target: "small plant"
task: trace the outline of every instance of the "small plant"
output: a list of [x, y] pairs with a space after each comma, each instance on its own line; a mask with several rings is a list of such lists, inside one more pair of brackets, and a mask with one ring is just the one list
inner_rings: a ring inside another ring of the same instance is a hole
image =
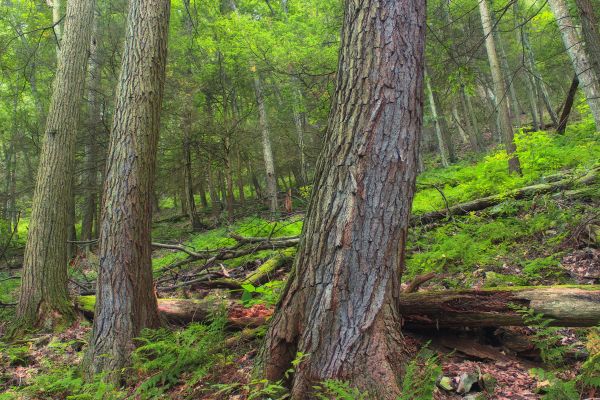
[[436, 380], [442, 372], [441, 368], [438, 364], [439, 360], [438, 356], [432, 351], [425, 346], [419, 351], [414, 359], [408, 364], [405, 376], [402, 383], [402, 394], [398, 400], [428, 400], [432, 398], [435, 388]]
[[367, 400], [371, 398], [368, 392], [363, 392], [356, 388], [351, 386], [348, 382], [337, 380], [324, 380], [320, 385], [314, 386], [316, 398], [323, 400]]
[[145, 398], [159, 395], [180, 381], [182, 374], [189, 373], [186, 377], [186, 383], [191, 387], [209, 373], [212, 367], [220, 361], [225, 359], [224, 348], [225, 338], [224, 334], [225, 318], [217, 317], [211, 325], [192, 324], [184, 330], [175, 332], [164, 329], [145, 331], [139, 340], [143, 343], [133, 354], [134, 367], [146, 374], [151, 375], [138, 387], [138, 394]]
[[580, 396], [576, 387], [576, 381], [564, 381], [558, 378], [555, 373], [543, 370], [544, 369], [532, 369], [531, 373], [539, 379], [543, 393], [543, 400], [579, 400]]
[[554, 320], [534, 311], [534, 310], [527, 307], [522, 307], [514, 305], [511, 307], [521, 315], [525, 324], [535, 329], [535, 333], [532, 339], [532, 341], [539, 350], [543, 361], [547, 364], [553, 367], [558, 367], [563, 363], [565, 354], [571, 347], [561, 345], [561, 336], [558, 332], [558, 328], [549, 326]]
[[241, 285], [243, 289], [241, 300], [242, 304], [246, 307], [250, 307], [257, 304], [275, 305], [278, 301], [285, 282], [283, 281], [272, 281], [258, 287], [251, 284], [245, 284]]

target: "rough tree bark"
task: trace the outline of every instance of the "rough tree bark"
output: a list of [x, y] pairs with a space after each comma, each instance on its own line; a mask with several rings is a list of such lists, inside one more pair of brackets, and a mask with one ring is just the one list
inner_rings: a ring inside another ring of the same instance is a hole
[[69, 2], [66, 12], [62, 45], [57, 68], [39, 163], [39, 167], [33, 199], [28, 236], [24, 258], [21, 290], [17, 308], [16, 323], [21, 327], [53, 325], [62, 320], [67, 321], [73, 317], [73, 311], [68, 299], [67, 288], [67, 247], [69, 211], [68, 206], [71, 195], [71, 186], [76, 136], [79, 125], [80, 107], [83, 95], [95, 0], [74, 0]]
[[498, 58], [493, 32], [492, 22], [489, 9], [488, 0], [480, 0], [479, 7], [489, 62], [493, 80], [495, 93], [503, 139], [506, 150], [510, 158], [508, 162], [509, 172], [521, 174], [521, 169], [519, 160], [515, 154], [516, 148], [514, 141], [514, 134], [509, 111], [507, 97], [508, 94]]
[[596, 71], [593, 69], [591, 61], [583, 42], [580, 38], [570, 14], [565, 0], [548, 0], [548, 3], [554, 15], [562, 35], [563, 42], [571, 59], [574, 69], [586, 98], [596, 125], [596, 129], [600, 129], [600, 81]]
[[141, 329], [148, 327], [157, 327], [161, 324], [153, 284], [151, 264], [151, 242], [152, 198], [156, 155], [165, 72], [170, 6], [170, 0], [130, 0], [128, 12], [125, 47], [116, 95], [116, 102], [107, 164], [100, 238], [98, 293], [95, 311], [96, 316], [85, 363], [87, 373], [92, 374], [106, 371], [110, 380], [117, 381], [129, 361], [135, 338], [139, 336]]
[[422, 122], [425, 15], [425, 2], [421, 0], [371, 0], [358, 2], [347, 0], [346, 4], [335, 95], [327, 132], [327, 140], [318, 164], [313, 193], [295, 266], [275, 316], [267, 333], [262, 368], [268, 379], [281, 379], [298, 351], [306, 355], [295, 371], [292, 384], [292, 399], [310, 398], [311, 383], [329, 378], [345, 380], [358, 387], [369, 390], [377, 399], [395, 399], [399, 392], [399, 379], [403, 372], [404, 344], [399, 329], [400, 316], [397, 308], [405, 242], [417, 171], [418, 143]]

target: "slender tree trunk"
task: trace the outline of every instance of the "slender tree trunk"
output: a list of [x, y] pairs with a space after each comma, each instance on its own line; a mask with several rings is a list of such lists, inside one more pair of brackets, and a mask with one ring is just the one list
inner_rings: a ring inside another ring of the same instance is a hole
[[109, 379], [115, 382], [119, 381], [124, 367], [129, 363], [134, 341], [144, 327], [156, 328], [161, 324], [153, 284], [151, 260], [151, 242], [152, 198], [161, 106], [164, 86], [170, 6], [170, 0], [130, 0], [127, 22], [125, 47], [117, 91], [112, 133], [110, 141], [104, 194], [103, 217], [100, 238], [100, 261], [94, 323], [85, 364], [88, 375], [106, 372]]
[[459, 114], [458, 108], [457, 108], [456, 104], [453, 104], [452, 109], [452, 115], [454, 122], [454, 123], [463, 143], [465, 144], [469, 143], [469, 139], [467, 134], [463, 125], [463, 122]]
[[221, 204], [217, 189], [215, 182], [214, 175], [210, 158], [207, 166], [207, 170], [209, 193], [211, 204], [212, 218], [216, 221], [220, 215], [221, 209]]
[[256, 70], [255, 72], [254, 79], [254, 85], [259, 114], [259, 118], [262, 134], [262, 143], [267, 185], [266, 192], [270, 207], [270, 211], [273, 213], [278, 210], [277, 191], [277, 179], [275, 173], [274, 159], [272, 150], [268, 120], [264, 98], [261, 78]]
[[583, 43], [578, 34], [574, 23], [569, 12], [566, 2], [563, 0], [548, 0], [548, 3], [555, 17], [562, 35], [563, 41], [569, 55], [583, 91], [595, 122], [596, 128], [600, 130], [600, 83], [599, 78], [587, 53]]
[[582, 34], [592, 67], [597, 77], [600, 79], [600, 37], [598, 20], [595, 13], [594, 6], [590, 0], [575, 0], [575, 2], [579, 11], [582, 29], [581, 30]]
[[514, 140], [514, 134], [509, 112], [506, 89], [496, 50], [491, 19], [489, 9], [488, 0], [480, 0], [479, 6], [484, 35], [486, 39], [486, 47], [493, 81], [496, 100], [504, 144], [507, 152], [510, 158], [508, 162], [509, 172], [521, 174], [521, 169], [519, 161], [515, 153], [516, 147]]
[[512, 124], [518, 128], [520, 128], [520, 114], [521, 114], [515, 88], [514, 87], [514, 78], [509, 65], [502, 38], [497, 29], [493, 29], [495, 42], [498, 43], [499, 57], [501, 64], [501, 68], [502, 74], [505, 79], [505, 85], [508, 89], [510, 97], [510, 109], [512, 120]]
[[223, 144], [225, 156], [224, 155], [225, 171], [225, 200], [228, 219], [230, 223], [233, 221], [234, 213], [234, 195], [233, 188], [234, 184], [233, 179], [232, 154], [232, 150], [230, 140], [228, 137], [226, 137]]
[[[192, 230], [197, 231], [201, 228], [201, 224], [197, 212], [195, 201], [194, 192], [192, 162], [192, 150], [191, 152], [193, 124], [195, 120], [193, 98], [194, 100], [193, 84], [187, 84], [186, 89], [182, 122], [183, 142], [184, 173], [185, 195], [187, 206], [187, 212]], [[193, 59], [192, 54], [193, 50], [191, 45], [186, 49], [185, 62], [189, 64], [185, 71], [184, 76], [187, 82], [193, 82], [193, 76], [191, 66]], [[193, 40], [193, 22], [188, 11], [184, 18], [184, 30], [190, 41]], [[184, 0], [184, 5], [186, 10], [190, 10], [190, 0]]]
[[558, 134], [564, 134], [568, 121], [574, 101], [579, 84], [579, 80], [576, 74], [572, 81], [564, 106], [563, 106], [559, 124], [556, 130]]
[[236, 152], [237, 178], [237, 183], [239, 195], [238, 194], [240, 204], [243, 205], [245, 202], [244, 183], [243, 170], [243, 166], [241, 157], [241, 153], [239, 147], [238, 147]]
[[57, 58], [60, 50], [62, 35], [62, 28], [60, 24], [61, 14], [61, 0], [47, 0], [47, 4], [52, 8], [52, 13], [53, 29], [55, 37], [56, 42]]
[[83, 95], [95, 0], [71, 0], [68, 5], [64, 22], [65, 30], [53, 89], [40, 158], [35, 190], [32, 202], [32, 209], [23, 266], [22, 283], [16, 315], [16, 322], [19, 327], [44, 326], [51, 326], [63, 320], [69, 321], [74, 316], [67, 292], [67, 249], [69, 211], [68, 204], [72, 194], [72, 175], [75, 152], [75, 142], [79, 124], [80, 106]]
[[[88, 86], [87, 90], [88, 104], [87, 133], [85, 148], [85, 172], [83, 180], [84, 200], [81, 233], [81, 241], [90, 241], [93, 237], [93, 226], [97, 211], [98, 183], [97, 177], [98, 173], [97, 141], [102, 123], [101, 108], [100, 100], [98, 95], [101, 85], [101, 71], [97, 40], [99, 36], [97, 32], [99, 16], [96, 14], [94, 18], [90, 48], [88, 70]], [[85, 248], [89, 250], [89, 244]]]
[[[304, 112], [302, 112], [300, 104], [302, 100], [302, 94], [298, 88], [295, 85], [292, 90], [294, 91], [293, 104], [293, 112], [294, 122], [296, 129], [298, 141], [298, 149], [300, 157], [300, 171], [301, 179], [303, 183], [307, 182], [306, 167], [305, 153], [304, 136], [304, 131], [305, 121], [306, 117]], [[293, 85], [297, 82], [293, 81]]]
[[315, 185], [294, 269], [266, 337], [264, 368], [268, 379], [281, 379], [298, 351], [306, 356], [296, 368], [292, 384], [292, 399], [311, 399], [311, 384], [330, 378], [348, 381], [354, 386], [369, 390], [374, 399], [396, 399], [406, 356], [402, 354], [405, 344], [399, 330], [398, 302], [404, 249], [417, 170], [418, 142], [422, 124], [423, 81], [425, 18], [425, 2], [418, 0], [370, 0], [362, 2], [347, 1], [343, 27], [336, 90], [324, 148], [317, 166]]
[[430, 79], [426, 78], [426, 86], [429, 99], [429, 103], [433, 119], [434, 119], [435, 130], [437, 139], [439, 152], [441, 157], [441, 162], [444, 167], [448, 167], [454, 161], [454, 153], [445, 118], [444, 116], [438, 113], [438, 107], [439, 103], [436, 95], [431, 86]]
[[467, 95], [465, 91], [464, 85], [461, 85], [460, 93], [459, 94], [459, 98], [465, 119], [467, 127], [467, 137], [470, 144], [472, 150], [476, 152], [480, 152], [482, 150], [482, 146], [480, 138], [479, 129], [476, 119], [475, 115], [469, 115], [474, 111], [469, 111], [467, 99]]
[[472, 144], [476, 150], [476, 151], [480, 151], [484, 148], [484, 144], [481, 129], [476, 116], [474, 109], [472, 105], [471, 97], [466, 91], [464, 85], [461, 88], [462, 96], [465, 106], [466, 112], [471, 120], [472, 132], [470, 136], [472, 136], [470, 139]]

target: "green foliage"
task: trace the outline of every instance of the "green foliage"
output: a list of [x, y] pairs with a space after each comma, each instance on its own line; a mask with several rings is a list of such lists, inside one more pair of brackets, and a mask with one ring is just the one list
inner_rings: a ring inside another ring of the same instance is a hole
[[437, 355], [426, 347], [423, 347], [417, 354], [415, 358], [408, 365], [404, 379], [402, 383], [402, 394], [398, 400], [428, 400], [432, 398], [435, 387], [436, 381], [442, 372]]
[[0, 395], [0, 399], [33, 398], [41, 400], [52, 400], [56, 399], [77, 400], [117, 400], [127, 398], [127, 393], [106, 382], [101, 375], [96, 376], [92, 382], [85, 382], [78, 367], [62, 367], [60, 368], [50, 368], [46, 373], [42, 373], [35, 376], [28, 386], [20, 388], [12, 388], [3, 395]]
[[575, 381], [564, 381], [558, 378], [555, 373], [536, 368], [531, 370], [532, 374], [538, 378], [545, 385], [543, 389], [544, 393], [542, 397], [545, 400], [580, 400], [580, 395], [577, 390]]
[[[492, 287], [510, 282], [514, 285], [521, 285], [549, 278], [556, 279], [562, 276], [558, 263], [561, 257], [560, 243], [581, 218], [582, 210], [577, 208], [569, 209], [548, 198], [541, 198], [534, 201], [512, 201], [502, 208], [502, 218], [498, 218], [495, 210], [490, 210], [491, 217], [484, 214], [478, 215], [473, 214], [455, 219], [438, 227], [426, 229], [417, 228], [409, 232], [405, 278], [409, 279], [416, 275], [429, 272], [452, 272], [457, 274], [463, 272], [472, 277], [472, 272], [479, 269], [496, 272], [494, 281], [485, 282]], [[517, 269], [523, 269], [523, 275], [505, 274], [504, 265], [510, 265]], [[468, 277], [465, 284], [469, 284]]]
[[243, 284], [242, 286], [243, 290], [241, 300], [245, 307], [250, 307], [256, 304], [263, 304], [273, 306], [277, 304], [283, 289], [286, 281], [276, 280], [257, 287], [251, 284]]
[[540, 355], [545, 363], [553, 367], [558, 367], [562, 365], [564, 361], [564, 356], [571, 346], [565, 346], [561, 344], [562, 335], [559, 334], [559, 328], [549, 326], [554, 320], [534, 311], [530, 308], [513, 305], [512, 308], [521, 315], [526, 325], [536, 329], [531, 341], [540, 351]]
[[139, 340], [142, 344], [133, 354], [134, 368], [150, 376], [138, 386], [137, 393], [143, 398], [152, 398], [161, 394], [166, 390], [180, 382], [184, 373], [186, 374], [186, 383], [190, 386], [194, 385], [209, 373], [214, 366], [226, 360], [224, 327], [226, 318], [218, 317], [210, 325], [192, 324], [182, 331], [172, 331], [167, 329], [151, 330], [145, 330]]
[[445, 202], [436, 187], [442, 190], [450, 205], [494, 194], [504, 193], [512, 189], [519, 188], [543, 179], [543, 177], [567, 168], [584, 169], [596, 165], [600, 156], [600, 144], [597, 134], [590, 128], [589, 123], [584, 121], [582, 124], [570, 125], [565, 135], [558, 135], [547, 132], [521, 133], [516, 136], [518, 153], [524, 173], [523, 177], [508, 174], [506, 163], [507, 159], [506, 153], [500, 149], [493, 153], [485, 156], [476, 163], [470, 164], [465, 161], [443, 169], [431, 169], [421, 174], [418, 179], [419, 190], [415, 196], [413, 204], [413, 213], [418, 214], [443, 209]]
[[337, 380], [325, 380], [318, 385], [314, 386], [315, 392], [315, 398], [323, 400], [365, 400], [372, 399], [368, 392], [364, 392], [352, 386], [348, 382]]
[[[234, 232], [242, 236], [251, 237], [273, 237], [296, 236], [301, 233], [303, 221], [296, 217], [288, 220], [272, 222], [256, 217], [250, 217], [239, 221], [230, 226], [214, 229], [194, 235], [186, 242], [182, 244], [196, 251], [216, 249], [235, 245], [236, 241], [229, 236], [230, 232]], [[184, 252], [163, 251], [161, 256], [153, 259], [153, 266], [155, 274], [159, 274], [164, 267], [188, 257]], [[223, 262], [225, 266], [232, 268], [253, 260], [258, 259], [266, 258], [277, 252], [270, 250], [264, 250], [245, 256]]]

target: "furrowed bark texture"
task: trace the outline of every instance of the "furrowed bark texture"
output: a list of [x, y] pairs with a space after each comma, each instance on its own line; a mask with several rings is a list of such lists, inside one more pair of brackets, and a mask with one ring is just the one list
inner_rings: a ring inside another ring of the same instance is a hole
[[24, 258], [22, 282], [16, 319], [17, 324], [23, 327], [51, 325], [62, 319], [68, 320], [74, 316], [67, 294], [67, 270], [68, 206], [72, 188], [71, 184], [77, 131], [79, 126], [80, 108], [85, 82], [88, 52], [95, 1], [91, 0], [74, 0], [69, 2], [64, 21], [64, 33], [46, 126], [40, 158], [27, 241]]
[[580, 38], [570, 14], [565, 0], [549, 0], [548, 3], [554, 15], [562, 35], [563, 41], [572, 62], [574, 69], [586, 98], [595, 122], [596, 128], [600, 130], [600, 83], [597, 71], [594, 70], [592, 63], [586, 50], [583, 42]]
[[525, 324], [522, 315], [515, 311], [515, 307], [525, 307], [554, 320], [552, 324], [559, 326], [596, 326], [600, 320], [600, 292], [597, 286], [585, 288], [555, 286], [557, 287], [548, 287], [500, 288], [496, 289], [435, 292], [423, 292], [402, 295], [401, 308], [403, 323], [412, 327], [433, 327], [520, 326]]
[[108, 155], [100, 237], [98, 292], [93, 330], [86, 360], [87, 372], [91, 374], [106, 371], [113, 380], [118, 380], [122, 367], [126, 366], [134, 346], [134, 339], [144, 327], [159, 327], [161, 321], [157, 308], [157, 303], [153, 287], [151, 264], [151, 225], [153, 185], [161, 106], [164, 84], [170, 4], [169, 0], [131, 0], [129, 6], [125, 48], [116, 96], [116, 104]]
[[508, 163], [509, 171], [521, 174], [521, 169], [519, 160], [515, 154], [516, 148], [514, 141], [514, 135], [508, 104], [508, 94], [499, 61], [494, 38], [492, 22], [489, 7], [487, 0], [480, 0], [479, 5], [484, 36], [486, 40], [486, 47], [493, 81], [495, 94], [503, 140], [507, 152], [510, 157]]
[[399, 379], [403, 371], [403, 342], [399, 329], [398, 302], [405, 241], [417, 172], [418, 142], [422, 124], [423, 88], [423, 52], [425, 29], [425, 2], [421, 0], [371, 0], [359, 2], [346, 1], [336, 93], [328, 128], [326, 144], [317, 167], [315, 185], [294, 270], [267, 335], [262, 366], [268, 379], [280, 379], [299, 350], [307, 356], [296, 369], [292, 384], [292, 399], [311, 398], [311, 384], [329, 378], [344, 379], [361, 388], [370, 390], [378, 399], [394, 399], [399, 393]]

